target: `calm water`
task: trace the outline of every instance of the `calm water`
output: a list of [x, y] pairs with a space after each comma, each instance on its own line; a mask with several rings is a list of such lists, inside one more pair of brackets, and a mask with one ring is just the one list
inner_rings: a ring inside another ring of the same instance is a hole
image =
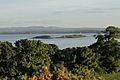
[[[38, 39], [45, 43], [52, 44], [54, 44], [59, 45], [57, 46], [61, 49], [69, 47], [76, 47], [87, 46], [95, 42], [96, 42], [96, 41], [93, 36], [95, 34], [89, 33], [88, 33], [83, 34], [87, 36], [88, 37], [74, 38], [67, 38], [63, 39], [65, 38], [57, 39]], [[48, 35], [52, 36], [57, 37], [64, 35], [69, 35], [67, 34], [3, 34], [5, 35], [0, 35], [0, 41], [8, 41], [13, 43], [14, 45], [14, 42], [20, 39], [30, 39], [31, 38], [40, 35], [38, 36], [43, 35]]]

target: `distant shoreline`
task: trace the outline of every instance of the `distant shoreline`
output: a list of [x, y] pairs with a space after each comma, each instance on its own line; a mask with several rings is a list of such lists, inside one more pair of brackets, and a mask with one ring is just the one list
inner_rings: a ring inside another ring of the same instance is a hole
[[63, 33], [61, 34], [70, 33], [96, 33], [100, 32], [104, 30], [104, 28], [70, 28], [56, 27], [14, 27], [12, 28], [0, 28], [0, 34], [59, 34]]
[[[61, 32], [59, 33], [0, 33], [0, 35], [9, 34], [69, 34], [74, 33], [79, 34], [80, 32], [63, 32], [65, 33]], [[99, 33], [97, 32], [81, 32], [83, 33]]]

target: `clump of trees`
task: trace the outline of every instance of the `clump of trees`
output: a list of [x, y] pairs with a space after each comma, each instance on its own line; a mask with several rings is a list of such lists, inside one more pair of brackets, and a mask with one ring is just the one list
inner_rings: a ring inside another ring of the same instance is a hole
[[95, 37], [97, 40], [97, 42], [89, 46], [85, 47], [78, 47], [68, 48], [61, 50], [59, 49], [57, 45], [53, 44], [46, 44], [42, 42], [39, 39], [38, 41], [34, 40], [29, 40], [25, 39], [16, 41], [14, 46], [9, 42], [0, 42], [0, 79], [13, 80], [19, 80], [24, 75], [33, 76], [31, 75], [41, 73], [44, 74], [39, 69], [43, 66], [47, 66], [45, 67], [50, 69], [47, 71], [55, 76], [56, 76], [57, 71], [62, 70], [63, 72], [64, 70], [66, 74], [71, 74], [78, 77], [78, 76], [82, 75], [88, 70], [93, 73], [105, 73], [120, 72], [120, 42], [116, 39], [119, 38], [120, 38], [120, 29], [116, 27], [112, 26], [108, 26], [101, 34], [96, 35]]
[[26, 40], [22, 40], [16, 41], [15, 45], [14, 47], [11, 43], [7, 42], [0, 42], [0, 77], [4, 78], [8, 78], [12, 79], [13, 78], [18, 79], [19, 77], [19, 76], [27, 74], [28, 75], [33, 75], [31, 74], [36, 73], [38, 72], [37, 68], [45, 65], [49, 67], [52, 63], [51, 59], [52, 61], [53, 56], [56, 52], [57, 46], [51, 44], [49, 45], [50, 44], [45, 44], [42, 42], [38, 40], [39, 41], [30, 40], [24, 39]]
[[120, 70], [120, 42], [116, 40], [120, 38], [120, 29], [116, 27], [112, 26], [110, 26], [106, 28], [103, 34], [100, 34], [96, 36], [97, 42], [89, 46], [90, 50], [91, 48], [93, 52], [100, 55], [99, 62], [100, 66], [100, 68], [101, 66], [104, 71], [109, 73], [114, 72], [119, 72]]

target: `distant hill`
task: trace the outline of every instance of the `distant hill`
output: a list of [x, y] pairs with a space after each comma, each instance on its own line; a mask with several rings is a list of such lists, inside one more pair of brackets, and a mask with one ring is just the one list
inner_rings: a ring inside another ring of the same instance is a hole
[[14, 27], [4, 28], [0, 28], [0, 34], [34, 34], [41, 33], [39, 34], [52, 33], [50, 34], [55, 33], [94, 33], [99, 32], [105, 29], [103, 28], [68, 28], [58, 27], [52, 26], [48, 27], [40, 26], [30, 26], [28, 27]]

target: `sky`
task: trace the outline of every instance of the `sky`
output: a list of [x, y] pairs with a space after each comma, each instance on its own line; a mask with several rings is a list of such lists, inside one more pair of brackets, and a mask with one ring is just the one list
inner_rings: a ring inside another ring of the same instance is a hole
[[120, 0], [0, 0], [0, 27], [15, 27], [34, 26], [49, 26], [68, 27], [105, 27], [110, 25], [114, 25], [115, 26], [120, 27]]

